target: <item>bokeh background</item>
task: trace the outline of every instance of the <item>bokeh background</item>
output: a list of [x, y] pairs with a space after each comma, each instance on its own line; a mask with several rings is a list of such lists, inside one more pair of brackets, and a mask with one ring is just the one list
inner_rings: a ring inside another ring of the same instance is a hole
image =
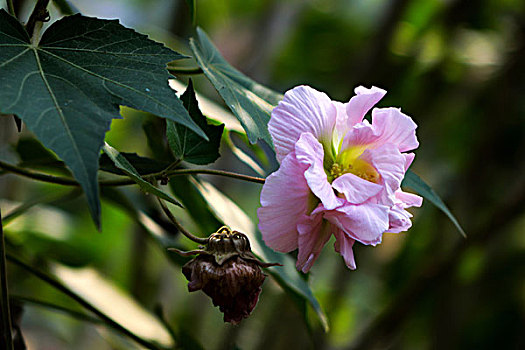
[[[66, 279], [72, 268], [83, 268], [90, 282], [79, 287], [112, 301], [106, 307], [118, 314], [121, 309], [114, 293], [123, 293], [142, 310], [151, 310], [161, 304], [167, 320], [179, 333], [183, 348], [233, 349], [525, 349], [525, 2], [518, 0], [305, 0], [197, 0], [196, 23], [205, 29], [228, 61], [245, 74], [281, 93], [299, 84], [308, 84], [338, 100], [348, 101], [357, 85], [384, 87], [388, 93], [378, 106], [398, 106], [417, 122], [420, 145], [412, 170], [433, 186], [457, 217], [469, 236], [464, 240], [443, 213], [428, 203], [414, 212], [413, 227], [408, 233], [386, 235], [378, 247], [355, 245], [357, 271], [348, 270], [329, 242], [308, 279], [330, 321], [330, 331], [325, 333], [311, 311], [306, 320], [290, 297], [269, 277], [257, 306], [251, 317], [237, 326], [222, 323], [222, 315], [201, 292], [189, 294], [179, 266], [172, 264], [132, 216], [110, 200], [103, 200], [103, 231], [98, 233], [91, 221], [83, 198], [73, 193], [67, 200], [54, 198], [71, 190], [3, 174], [0, 178], [0, 195], [4, 217], [19, 203], [43, 199], [47, 202], [6, 223], [5, 230], [10, 244]], [[177, 51], [188, 53], [187, 39], [192, 33], [191, 20], [185, 0], [76, 0], [70, 2], [84, 15], [120, 19], [123, 24], [166, 44]], [[82, 321], [32, 302], [25, 302], [20, 325], [29, 349], [132, 349], [138, 346], [98, 323]], [[120, 150], [157, 158], [145, 135], [142, 124], [153, 119], [138, 112], [123, 110], [126, 120], [115, 120], [106, 138]], [[22, 299], [37, 297], [81, 312], [77, 305], [22, 270], [10, 265], [9, 278], [11, 292]], [[261, 185], [206, 177], [255, 219]], [[15, 163], [24, 147], [34, 150], [28, 130], [18, 134], [11, 119], [1, 118], [1, 158]], [[255, 175], [251, 169], [237, 160], [223, 142], [222, 158], [212, 167]], [[195, 76], [196, 90], [220, 104], [221, 100], [204, 77]], [[140, 314], [115, 316], [137, 321], [137, 329], [155, 334], [146, 315]], [[124, 190], [135, 203], [155, 202], [131, 187]], [[28, 12], [33, 1], [15, 1], [21, 14]], [[267, 172], [277, 167], [272, 160], [262, 164]], [[195, 224], [181, 212], [185, 225], [195, 229]], [[53, 20], [60, 14], [51, 10]]]

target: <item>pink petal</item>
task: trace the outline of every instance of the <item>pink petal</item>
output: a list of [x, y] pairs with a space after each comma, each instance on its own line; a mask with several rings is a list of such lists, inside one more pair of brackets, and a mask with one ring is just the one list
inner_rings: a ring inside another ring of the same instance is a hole
[[396, 199], [402, 202], [402, 206], [403, 208], [414, 207], [420, 207], [422, 204], [423, 199], [421, 196], [414, 194], [406, 192], [404, 192], [401, 190], [396, 190], [395, 195]]
[[365, 120], [361, 123], [355, 125], [347, 134], [343, 139], [342, 150], [355, 146], [361, 146], [365, 145], [369, 148], [376, 148], [388, 143], [395, 145], [401, 152], [409, 151], [419, 146], [415, 133], [417, 126], [410, 117], [404, 114], [397, 108], [375, 108], [372, 112], [372, 124]]
[[368, 149], [359, 157], [372, 165], [380, 175], [385, 191], [380, 202], [381, 204], [393, 205], [394, 195], [395, 191], [399, 189], [405, 174], [405, 158], [393, 144], [385, 144], [376, 149]]
[[343, 200], [337, 197], [334, 192], [332, 187], [328, 181], [326, 173], [323, 166], [324, 152], [322, 145], [319, 142], [311, 133], [303, 133], [299, 139], [295, 146], [295, 152], [297, 161], [303, 165], [308, 167], [304, 174], [304, 176], [311, 190], [319, 199], [323, 204], [326, 209], [331, 210], [342, 204]]
[[415, 157], [415, 154], [413, 153], [403, 153], [403, 155], [405, 158], [405, 173], [408, 170], [413, 161]]
[[409, 212], [396, 205], [390, 210], [389, 215], [389, 227], [388, 232], [393, 233], [398, 233], [406, 231], [413, 225], [410, 219], [413, 216]]
[[259, 226], [263, 239], [268, 246], [280, 252], [288, 252], [297, 248], [298, 241], [297, 222], [299, 218], [306, 214], [308, 207], [308, 203], [312, 201], [312, 195], [303, 174], [307, 167], [296, 160], [294, 153], [291, 153], [283, 160], [279, 169], [267, 177], [261, 193], [261, 203], [262, 207], [258, 209]]
[[351, 127], [356, 124], [361, 122], [368, 111], [380, 100], [381, 100], [386, 93], [386, 91], [382, 89], [373, 86], [373, 87], [369, 89], [362, 86], [359, 86], [353, 91], [357, 94], [351, 98], [346, 107], [347, 111], [347, 125]]
[[298, 249], [298, 253], [296, 267], [304, 273], [308, 272], [318, 257], [322, 249], [331, 236], [332, 232], [332, 224], [322, 219], [324, 214], [320, 213], [315, 215], [305, 216], [299, 221], [297, 227], [299, 234]]
[[376, 142], [382, 144], [387, 143], [391, 143], [397, 146], [400, 152], [404, 152], [416, 149], [419, 145], [415, 132], [417, 126], [413, 120], [408, 116], [404, 114], [398, 108], [379, 108], [372, 111], [373, 124], [379, 137], [379, 138]]
[[336, 238], [335, 247], [336, 252], [340, 253], [343, 256], [346, 266], [354, 271], [356, 269], [356, 265], [353, 252], [352, 247], [355, 242], [355, 240], [348, 236], [341, 230], [337, 230], [334, 234]]
[[286, 155], [294, 151], [295, 144], [302, 133], [308, 132], [312, 134], [320, 141], [330, 143], [336, 119], [336, 109], [329, 97], [325, 94], [307, 86], [299, 86], [285, 93], [284, 98], [272, 112], [271, 118], [268, 127], [274, 143], [277, 159], [280, 163]]
[[370, 244], [375, 245], [381, 242], [381, 234], [389, 228], [389, 220], [388, 216], [389, 210], [389, 206], [369, 203], [358, 205], [347, 204], [329, 212], [325, 213], [325, 218], [336, 225], [352, 238], [364, 244]]
[[332, 187], [339, 192], [344, 194], [347, 201], [352, 204], [358, 204], [362, 203], [379, 193], [383, 187], [380, 185], [363, 179], [351, 173], [347, 173], [335, 179], [332, 183]]

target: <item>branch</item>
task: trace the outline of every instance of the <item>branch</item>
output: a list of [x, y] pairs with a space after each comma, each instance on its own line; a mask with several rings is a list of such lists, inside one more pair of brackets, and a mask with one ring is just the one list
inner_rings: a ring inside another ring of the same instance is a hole
[[13, 350], [13, 343], [11, 319], [9, 301], [6, 263], [5, 244], [1, 213], [0, 211], [0, 263], [1, 303], [2, 323], [0, 328], [2, 333], [1, 335], [2, 339], [0, 344], [2, 349]]
[[[177, 170], [163, 171], [142, 177], [147, 180], [154, 180], [158, 177], [167, 177], [195, 174], [204, 174], [228, 177], [255, 183], [264, 184], [265, 180], [264, 178], [250, 176], [221, 170], [209, 169], [175, 169]], [[80, 186], [78, 182], [72, 178], [56, 176], [37, 172], [23, 168], [1, 161], [0, 162], [0, 168], [13, 173], [40, 181], [62, 185], [71, 186]], [[126, 178], [128, 179], [111, 180], [99, 181], [99, 185], [104, 186], [122, 186], [136, 184], [134, 180]]]
[[86, 309], [92, 312], [107, 324], [133, 340], [148, 349], [157, 350], [162, 348], [139, 337], [129, 330], [113, 320], [101, 311], [92, 305], [86, 300], [53, 277], [29, 265], [12, 255], [6, 253], [7, 260], [15, 264], [43, 281], [47, 283], [77, 302], [79, 304]]
[[32, 38], [32, 42], [35, 43], [39, 32], [42, 26], [42, 23], [49, 21], [49, 12], [47, 11], [47, 7], [49, 3], [49, 0], [38, 0], [32, 12], [26, 25], [26, 30]]
[[14, 6], [13, 0], [7, 0], [7, 3], [8, 11], [12, 16], [16, 18], [16, 12]]
[[203, 238], [195, 236], [186, 230], [178, 221], [171, 212], [163, 201], [159, 198], [157, 198], [160, 205], [163, 210], [163, 211], [170, 220], [184, 236], [193, 241], [200, 244], [207, 244], [208, 242], [208, 238]]

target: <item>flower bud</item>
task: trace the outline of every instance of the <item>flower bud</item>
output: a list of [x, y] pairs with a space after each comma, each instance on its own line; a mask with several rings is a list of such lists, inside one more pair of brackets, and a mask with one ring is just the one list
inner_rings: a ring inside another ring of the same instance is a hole
[[190, 292], [201, 290], [211, 298], [214, 305], [219, 307], [220, 311], [224, 313], [224, 321], [237, 324], [244, 318], [248, 317], [254, 308], [258, 300], [262, 285], [266, 277], [260, 268], [278, 265], [265, 263], [258, 260], [251, 251], [249, 240], [245, 234], [235, 231], [231, 231], [228, 227], [224, 226], [209, 237], [207, 245], [204, 250], [196, 250], [188, 252], [181, 252], [175, 249], [169, 249], [184, 255], [198, 254], [198, 256], [191, 260], [183, 266], [182, 271], [189, 282], [188, 287]]

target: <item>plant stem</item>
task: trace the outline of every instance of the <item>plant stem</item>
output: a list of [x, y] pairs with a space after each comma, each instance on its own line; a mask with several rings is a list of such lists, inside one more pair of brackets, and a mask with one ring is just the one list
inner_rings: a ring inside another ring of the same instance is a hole
[[[233, 178], [250, 182], [264, 184], [265, 180], [264, 178], [250, 176], [221, 170], [209, 169], [174, 169], [176, 170], [164, 171], [144, 176], [144, 179], [149, 180], [153, 180], [160, 176], [175, 176], [197, 174], [203, 174], [221, 176]], [[55, 176], [29, 170], [0, 161], [0, 168], [10, 172], [40, 181], [62, 185], [73, 186], [79, 186], [78, 182], [71, 178]], [[132, 179], [120, 179], [118, 180], [107, 180], [99, 181], [99, 185], [104, 186], [122, 186], [136, 184]]]
[[93, 317], [78, 311], [72, 310], [63, 306], [40, 300], [28, 297], [15, 295], [10, 295], [11, 300], [43, 307], [66, 314], [78, 320], [84, 321], [99, 325], [104, 324], [105, 325], [103, 321], [98, 318]]
[[47, 7], [49, 3], [49, 0], [38, 0], [30, 16], [26, 25], [26, 30], [31, 37], [31, 43], [36, 44], [38, 40], [38, 36], [41, 28], [42, 22], [49, 20], [49, 12], [47, 11]]
[[162, 199], [158, 198], [157, 198], [161, 207], [166, 215], [170, 220], [184, 236], [193, 241], [200, 244], [207, 244], [208, 242], [208, 238], [203, 238], [195, 236], [187, 231], [178, 221], [171, 212]]
[[1, 213], [0, 211], [0, 265], [1, 300], [2, 326], [0, 327], [2, 332], [1, 349], [13, 350], [13, 345], [12, 331], [8, 291], [7, 274], [6, 261], [5, 244]]
[[27, 264], [11, 254], [6, 254], [6, 259], [17, 265], [38, 278], [47, 283], [77, 302], [79, 304], [86, 309], [94, 313], [109, 326], [119, 331], [147, 349], [158, 350], [162, 348], [138, 336], [112, 319], [69, 288], [53, 277]]
[[12, 16], [16, 18], [16, 14], [14, 6], [13, 0], [7, 0], [7, 3], [8, 11]]

